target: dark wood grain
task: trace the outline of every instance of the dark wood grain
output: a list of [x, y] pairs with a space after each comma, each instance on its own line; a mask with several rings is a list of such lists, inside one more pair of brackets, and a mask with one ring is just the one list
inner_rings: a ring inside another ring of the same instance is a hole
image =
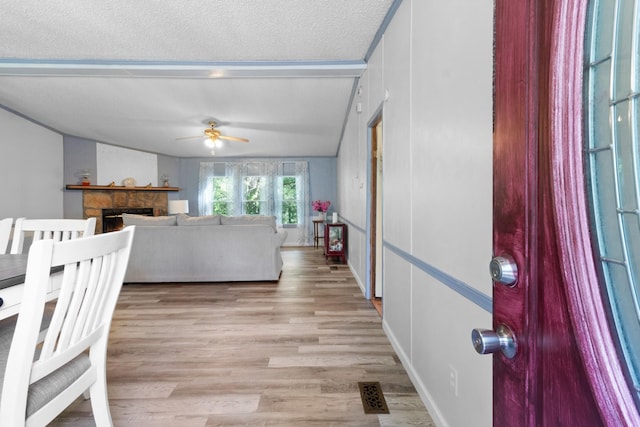
[[536, 336], [536, 311], [531, 308], [536, 306], [536, 293], [531, 291], [534, 271], [527, 266], [536, 260], [535, 234], [531, 231], [535, 223], [537, 186], [534, 178], [537, 167], [537, 129], [535, 125], [537, 106], [537, 85], [535, 79], [535, 62], [531, 61], [535, 51], [528, 41], [536, 35], [536, 4], [535, 0], [525, 1], [497, 0], [495, 6], [495, 69], [494, 122], [493, 251], [495, 256], [512, 256], [519, 268], [518, 281], [515, 287], [493, 284], [493, 307], [494, 329], [500, 324], [505, 324], [513, 330], [518, 340], [518, 354], [512, 359], [508, 359], [501, 354], [494, 355], [494, 412], [494, 426], [535, 426], [538, 411], [535, 406], [539, 392], [537, 377], [526, 368], [535, 363], [536, 340], [527, 338]]

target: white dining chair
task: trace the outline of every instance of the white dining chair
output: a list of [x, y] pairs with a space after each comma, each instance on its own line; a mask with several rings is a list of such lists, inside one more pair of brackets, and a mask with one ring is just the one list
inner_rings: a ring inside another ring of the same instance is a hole
[[[64, 241], [84, 237], [94, 236], [95, 230], [96, 218], [92, 217], [87, 219], [34, 219], [20, 218], [16, 219], [13, 229], [13, 234], [10, 252], [12, 254], [21, 254], [29, 250], [23, 246], [30, 236], [31, 244], [44, 239], [50, 239], [56, 241]], [[45, 314], [42, 320], [42, 338], [51, 319], [52, 309], [49, 303], [45, 310]], [[15, 323], [16, 318], [10, 318], [5, 320], [3, 324]]]
[[5, 218], [0, 220], [0, 254], [5, 254], [7, 249], [11, 234], [11, 230], [13, 223], [13, 218]]
[[96, 218], [92, 217], [87, 219], [34, 219], [18, 218], [15, 223], [10, 253], [13, 254], [19, 254], [23, 253], [25, 239], [28, 235], [32, 235], [32, 243], [44, 239], [52, 239], [56, 241], [62, 241], [74, 239], [80, 237], [86, 237], [94, 235], [95, 229]]
[[[112, 426], [106, 383], [106, 363], [108, 336], [113, 315], [126, 270], [135, 227], [131, 226], [119, 231], [80, 239], [58, 242], [51, 239], [34, 242], [29, 251], [24, 294], [30, 297], [22, 301], [15, 330], [0, 330], [0, 367], [5, 366], [0, 399], [0, 424], [13, 427], [30, 426], [45, 426], [54, 419], [67, 407], [88, 390], [96, 426]], [[52, 274], [62, 274], [62, 287], [54, 309], [53, 317], [42, 345], [37, 344], [44, 309], [46, 289]], [[52, 267], [64, 266], [63, 272], [52, 273]], [[1, 344], [11, 342], [10, 346]]]

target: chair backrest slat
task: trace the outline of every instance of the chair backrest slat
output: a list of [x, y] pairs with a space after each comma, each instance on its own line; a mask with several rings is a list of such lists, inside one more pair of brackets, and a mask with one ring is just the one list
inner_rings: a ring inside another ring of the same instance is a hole
[[5, 254], [10, 240], [11, 230], [13, 223], [13, 218], [5, 218], [0, 221], [0, 254]]
[[50, 239], [56, 241], [61, 241], [72, 240], [81, 237], [86, 237], [94, 235], [95, 229], [96, 218], [80, 219], [32, 219], [20, 218], [16, 220], [10, 253], [15, 254], [23, 253], [24, 249], [24, 242], [27, 235], [32, 235], [32, 244], [38, 241]]

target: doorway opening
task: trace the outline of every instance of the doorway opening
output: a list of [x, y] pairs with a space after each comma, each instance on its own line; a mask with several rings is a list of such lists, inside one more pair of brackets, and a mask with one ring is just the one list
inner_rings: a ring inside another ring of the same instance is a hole
[[370, 126], [371, 143], [370, 148], [370, 186], [369, 190], [370, 196], [370, 233], [369, 250], [370, 258], [369, 262], [370, 292], [370, 297], [371, 301], [378, 312], [382, 317], [382, 296], [383, 298], [382, 279], [382, 116], [378, 115], [372, 122]]

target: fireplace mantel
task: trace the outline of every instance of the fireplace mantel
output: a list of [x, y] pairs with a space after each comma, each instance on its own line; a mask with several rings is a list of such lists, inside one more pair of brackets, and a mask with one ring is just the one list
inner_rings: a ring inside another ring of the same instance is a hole
[[83, 185], [66, 185], [67, 190], [96, 190], [125, 191], [178, 191], [181, 189], [177, 187], [135, 187], [115, 186]]

